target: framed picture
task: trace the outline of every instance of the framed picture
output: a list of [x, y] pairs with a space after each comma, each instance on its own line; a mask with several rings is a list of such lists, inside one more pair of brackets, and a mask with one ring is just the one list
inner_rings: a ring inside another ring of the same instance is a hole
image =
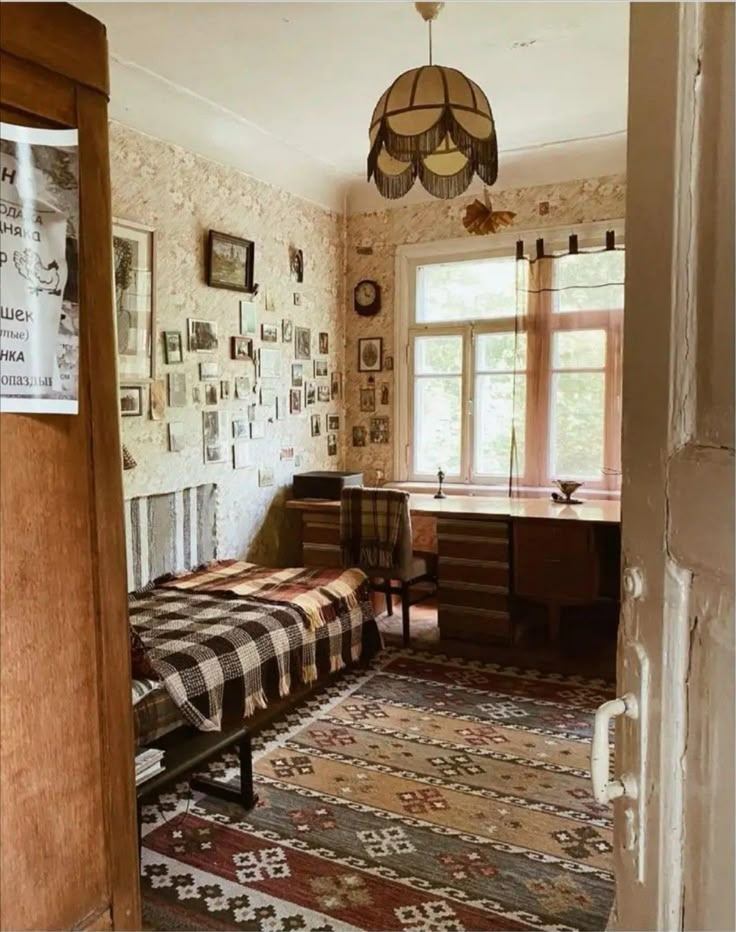
[[380, 387], [380, 404], [386, 406], [384, 405], [389, 405], [390, 401], [389, 387], [389, 383], [383, 382]]
[[253, 300], [240, 300], [240, 334], [246, 336], [255, 336], [257, 331], [256, 324], [256, 306]]
[[358, 340], [358, 370], [362, 372], [378, 372], [382, 370], [383, 341], [382, 338], [363, 338]]
[[253, 341], [249, 338], [241, 336], [235, 336], [231, 338], [231, 356], [233, 360], [246, 361], [252, 359], [253, 345]]
[[219, 362], [203, 362], [199, 364], [199, 373], [201, 381], [212, 380], [217, 380], [220, 375], [220, 366]]
[[261, 340], [264, 342], [274, 343], [278, 342], [278, 330], [277, 325], [262, 323], [261, 326]]
[[330, 392], [328, 384], [319, 384], [317, 387], [317, 402], [330, 402]]
[[302, 250], [291, 247], [290, 250], [290, 272], [292, 281], [298, 283], [302, 283], [304, 279], [304, 263]]
[[314, 377], [327, 377], [328, 373], [328, 364], [327, 360], [317, 359], [319, 360], [314, 360], [313, 367], [314, 365]]
[[375, 388], [360, 388], [360, 411], [366, 413], [371, 413], [375, 411]]
[[318, 339], [319, 353], [326, 356], [329, 352], [329, 334], [325, 332], [319, 332]]
[[204, 460], [206, 464], [225, 462], [227, 449], [229, 442], [227, 436], [227, 416], [224, 412], [214, 411], [205, 411], [202, 416], [203, 422]]
[[394, 366], [394, 361], [392, 355], [386, 355], [384, 360], [385, 370], [389, 371], [393, 370]]
[[216, 382], [210, 382], [205, 385], [205, 404], [209, 406], [216, 405], [218, 404], [219, 397], [218, 390], [218, 386]]
[[300, 414], [302, 410], [302, 397], [300, 389], [290, 389], [289, 395], [290, 411], [291, 414]]
[[170, 452], [181, 452], [184, 447], [184, 434], [183, 423], [180, 421], [168, 422], [168, 448]]
[[254, 242], [210, 229], [209, 233], [207, 255], [207, 285], [214, 287], [253, 293], [254, 258]]
[[317, 414], [311, 415], [311, 437], [321, 436], [321, 417]]
[[234, 440], [248, 439], [250, 431], [248, 418], [237, 417], [232, 419], [231, 423], [232, 425], [232, 436]]
[[195, 404], [200, 404], [202, 400], [201, 386], [195, 385], [192, 389], [192, 402]]
[[230, 379], [226, 379], [220, 381], [220, 388], [221, 398], [224, 400], [228, 400], [230, 397]]
[[234, 392], [236, 400], [247, 400], [250, 390], [250, 381], [248, 377], [242, 376], [236, 376], [234, 380]]
[[261, 439], [265, 438], [265, 423], [262, 421], [250, 421], [250, 433], [251, 439]]
[[329, 433], [327, 437], [327, 448], [329, 456], [335, 456], [337, 453], [337, 436], [333, 433]]
[[303, 363], [293, 363], [291, 367], [292, 387], [297, 388], [303, 387]]
[[189, 350], [195, 352], [215, 352], [218, 348], [218, 329], [217, 322], [200, 319], [193, 319], [189, 318], [187, 322], [188, 326], [188, 338]]
[[277, 396], [275, 389], [262, 387], [260, 391], [260, 402], [263, 407], [275, 407]]
[[143, 387], [139, 385], [126, 385], [120, 387], [119, 391], [120, 407], [121, 416], [141, 416], [143, 412]]
[[327, 430], [331, 432], [339, 431], [340, 427], [340, 415], [332, 415], [328, 414], [326, 417]]
[[311, 329], [302, 327], [294, 327], [294, 359], [311, 360]]
[[301, 306], [302, 302], [301, 295], [299, 292], [295, 292], [294, 294], [293, 292], [293, 302], [294, 306]]
[[180, 331], [164, 331], [163, 335], [164, 341], [164, 356], [166, 364], [178, 364], [183, 362], [183, 351], [182, 336]]
[[263, 467], [259, 469], [258, 480], [259, 487], [269, 487], [274, 485], [274, 470], [270, 467]]
[[265, 290], [264, 305], [265, 311], [270, 312], [275, 312], [276, 308], [276, 303], [272, 289], [266, 288]]
[[169, 407], [185, 407], [187, 404], [187, 391], [186, 374], [182, 372], [176, 372], [167, 374], [168, 401]]
[[250, 453], [249, 444], [241, 442], [233, 444], [233, 468], [238, 469], [246, 468], [251, 466]]
[[123, 381], [149, 381], [155, 377], [155, 354], [153, 350], [153, 335], [155, 331], [155, 233], [152, 228], [127, 221], [113, 220], [113, 264], [115, 308], [117, 328], [119, 378]]
[[380, 417], [374, 417], [370, 419], [370, 439], [371, 443], [380, 444], [389, 444], [389, 418], [382, 416]]
[[286, 396], [279, 395], [276, 399], [275, 411], [277, 420], [281, 420], [285, 419], [287, 413], [288, 407]]
[[366, 447], [366, 428], [362, 426], [354, 426], [352, 430], [352, 445], [355, 447]]
[[305, 382], [305, 405], [308, 406], [312, 405], [316, 403], [316, 387], [314, 382]]
[[282, 319], [282, 342], [293, 342], [293, 322], [289, 319]]
[[341, 394], [341, 377], [339, 372], [332, 372], [331, 377], [330, 388], [331, 400], [339, 399]]
[[276, 349], [271, 347], [261, 347], [259, 350], [259, 376], [263, 379], [281, 379], [281, 363], [282, 357], [280, 349]]

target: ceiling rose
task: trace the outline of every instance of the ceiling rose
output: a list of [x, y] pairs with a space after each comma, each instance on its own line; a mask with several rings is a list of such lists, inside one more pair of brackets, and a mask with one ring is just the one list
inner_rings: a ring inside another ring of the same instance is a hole
[[409, 191], [417, 177], [428, 192], [438, 198], [451, 198], [465, 192], [475, 173], [489, 186], [497, 180], [498, 156], [494, 119], [488, 100], [481, 88], [457, 69], [432, 64], [432, 23], [444, 3], [415, 3], [416, 8], [429, 27], [429, 65], [409, 70], [401, 74], [380, 97], [372, 116], [369, 133], [368, 180], [373, 178], [381, 195], [390, 199], [400, 198]]

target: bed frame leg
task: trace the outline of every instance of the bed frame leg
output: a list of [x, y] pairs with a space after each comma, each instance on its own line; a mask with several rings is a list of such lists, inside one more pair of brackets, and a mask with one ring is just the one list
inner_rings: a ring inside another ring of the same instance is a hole
[[250, 733], [246, 733], [242, 738], [239, 745], [240, 767], [241, 795], [242, 805], [248, 810], [254, 807], [257, 801], [257, 797], [254, 791], [253, 778], [252, 746]]

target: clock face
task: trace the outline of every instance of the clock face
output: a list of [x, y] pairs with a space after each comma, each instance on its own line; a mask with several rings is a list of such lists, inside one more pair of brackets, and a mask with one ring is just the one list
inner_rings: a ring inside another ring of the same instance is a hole
[[362, 307], [368, 307], [375, 302], [377, 295], [377, 288], [374, 282], [368, 281], [362, 281], [356, 286], [355, 293], [355, 299], [357, 304]]

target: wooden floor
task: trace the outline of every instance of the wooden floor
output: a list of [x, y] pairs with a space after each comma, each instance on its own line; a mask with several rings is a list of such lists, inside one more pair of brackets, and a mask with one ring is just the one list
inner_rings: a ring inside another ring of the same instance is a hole
[[[616, 656], [616, 618], [600, 614], [593, 616], [589, 610], [579, 608], [567, 609], [563, 614], [559, 644], [549, 643], [543, 615], [532, 614], [517, 625], [517, 634], [513, 646], [482, 645], [460, 640], [441, 640], [437, 620], [437, 608], [433, 600], [411, 607], [412, 648], [420, 650], [551, 672], [615, 680]], [[387, 645], [402, 646], [401, 608], [397, 598], [393, 617], [386, 616], [385, 611], [378, 616], [378, 623]]]

